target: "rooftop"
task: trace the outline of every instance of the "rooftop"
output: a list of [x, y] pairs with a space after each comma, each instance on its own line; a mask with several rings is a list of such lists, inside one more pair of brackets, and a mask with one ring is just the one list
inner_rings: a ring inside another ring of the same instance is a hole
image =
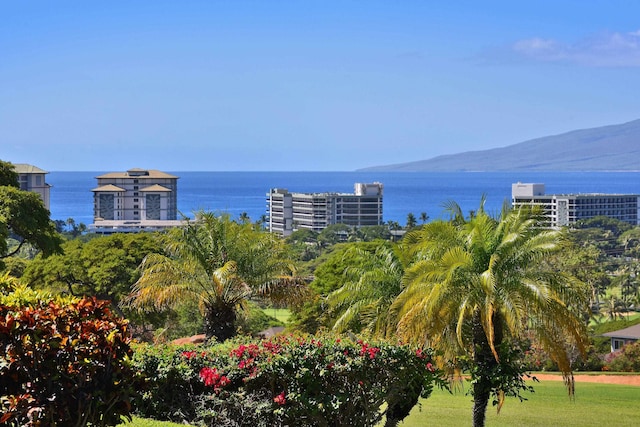
[[123, 179], [138, 178], [142, 179], [151, 178], [167, 178], [176, 179], [180, 177], [178, 177], [158, 170], [134, 168], [124, 172], [111, 172], [95, 177], [99, 179], [104, 178], [112, 178], [110, 179], [119, 178]]
[[15, 163], [14, 165], [13, 163], [14, 169], [15, 171], [20, 174], [47, 174], [48, 172], [37, 167], [29, 164], [19, 163]]
[[640, 339], [640, 324], [635, 325], [630, 327], [602, 334], [604, 336], [613, 338], [634, 339]]

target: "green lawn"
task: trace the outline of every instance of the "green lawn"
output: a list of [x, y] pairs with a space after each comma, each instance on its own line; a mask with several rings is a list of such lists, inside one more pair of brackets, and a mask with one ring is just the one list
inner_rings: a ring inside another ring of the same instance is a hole
[[285, 324], [287, 324], [289, 319], [291, 315], [291, 313], [289, 309], [267, 308], [263, 309], [263, 310], [267, 315], [271, 316], [284, 323]]
[[[507, 400], [498, 416], [493, 406], [487, 410], [487, 427], [496, 426], [571, 426], [582, 427], [614, 425], [618, 427], [640, 425], [640, 387], [583, 383], [577, 384], [575, 400], [570, 400], [561, 381], [545, 381], [534, 385], [536, 391], [525, 396], [529, 400], [522, 402], [512, 398]], [[444, 427], [453, 426], [457, 427], [471, 424], [471, 398], [462, 391], [452, 394], [437, 389], [430, 398], [422, 401], [420, 406], [416, 406], [410, 415], [400, 426], [405, 427], [440, 426]], [[133, 422], [125, 427], [178, 427], [183, 425], [135, 418]]]
[[134, 417], [132, 422], [123, 424], [121, 425], [128, 427], [185, 427], [185, 424], [180, 424], [168, 422], [158, 421], [140, 418]]
[[[573, 426], [580, 427], [613, 425], [618, 426], [640, 426], [640, 387], [584, 383], [577, 384], [575, 399], [570, 401], [562, 381], [545, 381], [534, 384], [535, 393], [526, 393], [527, 401], [521, 402], [513, 398], [507, 399], [500, 414], [496, 414], [495, 407], [490, 407], [487, 412], [486, 426]], [[429, 425], [452, 426], [471, 425], [472, 399], [462, 391], [452, 395], [444, 391], [436, 390], [430, 398], [422, 401], [421, 409], [417, 405], [401, 427], [413, 427]]]

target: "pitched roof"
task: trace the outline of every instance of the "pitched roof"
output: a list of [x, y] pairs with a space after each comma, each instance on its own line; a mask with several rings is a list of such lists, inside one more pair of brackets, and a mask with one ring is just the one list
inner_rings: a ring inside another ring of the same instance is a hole
[[613, 338], [636, 339], [640, 339], [640, 324], [632, 326], [620, 330], [612, 331], [601, 335]]
[[29, 164], [20, 163], [16, 163], [11, 165], [15, 166], [14, 167], [14, 169], [17, 173], [21, 174], [38, 173], [44, 174], [48, 173], [48, 172], [37, 167]]
[[111, 184], [107, 185], [100, 186], [91, 190], [93, 192], [122, 192], [127, 191], [124, 189]]
[[123, 172], [112, 172], [101, 175], [95, 178], [135, 178], [139, 179], [154, 178], [178, 178], [178, 177], [161, 171], [149, 169], [150, 170], [136, 168]]
[[172, 190], [158, 184], [156, 184], [141, 189], [138, 191], [145, 192], [171, 192]]

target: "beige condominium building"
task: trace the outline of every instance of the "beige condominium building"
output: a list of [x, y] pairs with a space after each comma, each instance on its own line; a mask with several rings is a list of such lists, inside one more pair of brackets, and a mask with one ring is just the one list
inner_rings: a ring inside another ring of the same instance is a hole
[[638, 225], [638, 195], [630, 194], [608, 194], [596, 193], [562, 194], [545, 194], [545, 185], [538, 183], [513, 183], [512, 188], [512, 207], [527, 206], [539, 206], [547, 217], [549, 226], [553, 227], [568, 226], [580, 220], [592, 218], [596, 216], [605, 216], [623, 221], [635, 226]]
[[50, 210], [50, 190], [51, 186], [45, 182], [45, 175], [49, 173], [35, 166], [27, 164], [15, 163], [17, 164], [13, 164], [15, 170], [18, 174], [19, 185], [21, 190], [34, 192], [40, 195], [47, 210]]
[[299, 193], [277, 188], [271, 189], [267, 196], [268, 230], [285, 237], [299, 229], [308, 229], [319, 232], [328, 226], [334, 224], [344, 224], [355, 227], [383, 225], [383, 184], [375, 182], [373, 183], [356, 183], [354, 187], [354, 193]]
[[181, 221], [177, 219], [177, 185], [178, 177], [167, 173], [156, 170], [134, 168], [123, 172], [113, 172], [102, 175], [96, 177], [98, 186], [92, 190], [94, 197], [94, 223], [88, 227], [99, 233], [130, 232], [146, 230], [154, 230], [181, 225]]

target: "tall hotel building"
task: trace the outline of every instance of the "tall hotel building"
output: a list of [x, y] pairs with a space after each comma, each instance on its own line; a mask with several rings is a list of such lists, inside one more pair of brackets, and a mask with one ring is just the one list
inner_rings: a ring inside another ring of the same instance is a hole
[[180, 225], [181, 221], [177, 220], [177, 183], [178, 177], [157, 170], [131, 169], [125, 172], [113, 172], [96, 177], [98, 186], [92, 190], [94, 194], [94, 223], [89, 226], [97, 232], [105, 233], [138, 231], [148, 229], [153, 230]]
[[354, 187], [354, 193], [293, 193], [285, 189], [272, 188], [267, 196], [268, 230], [285, 237], [299, 229], [308, 229], [319, 232], [328, 226], [334, 224], [344, 224], [355, 227], [383, 225], [383, 184], [375, 182], [373, 183], [356, 183]]
[[512, 206], [516, 208], [522, 206], [540, 206], [547, 217], [551, 227], [569, 226], [579, 220], [592, 218], [596, 216], [605, 216], [626, 222], [634, 226], [638, 225], [638, 195], [624, 194], [545, 194], [545, 184], [533, 183], [513, 183], [512, 188]]
[[31, 191], [39, 194], [47, 210], [50, 210], [50, 190], [51, 186], [45, 182], [45, 176], [48, 172], [41, 169], [35, 166], [27, 164], [20, 164], [18, 163], [13, 165], [15, 171], [18, 175], [20, 189], [24, 191]]

